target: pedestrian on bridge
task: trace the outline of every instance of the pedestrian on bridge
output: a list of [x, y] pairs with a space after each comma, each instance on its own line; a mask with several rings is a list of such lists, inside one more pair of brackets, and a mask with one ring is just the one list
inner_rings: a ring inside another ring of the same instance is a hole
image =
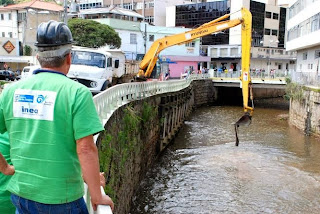
[[[32, 77], [16, 83], [4, 89], [0, 97], [0, 133], [8, 132], [10, 140], [10, 150], [11, 160], [14, 167], [14, 173], [7, 188], [11, 193], [11, 199], [16, 208], [18, 213], [50, 213], [80, 213], [88, 213], [83, 197], [84, 193], [83, 180], [87, 183], [89, 190], [94, 211], [99, 204], [110, 205], [113, 210], [113, 201], [107, 196], [102, 194], [100, 190], [98, 150], [93, 140], [93, 135], [104, 130], [96, 111], [90, 91], [84, 86], [66, 77], [71, 64], [71, 50], [73, 41], [70, 29], [63, 23], [52, 21], [41, 23], [38, 28], [36, 45], [38, 49], [37, 58], [41, 66]], [[10, 166], [5, 162], [4, 158], [0, 158], [0, 166]], [[7, 170], [2, 168], [2, 172]]]

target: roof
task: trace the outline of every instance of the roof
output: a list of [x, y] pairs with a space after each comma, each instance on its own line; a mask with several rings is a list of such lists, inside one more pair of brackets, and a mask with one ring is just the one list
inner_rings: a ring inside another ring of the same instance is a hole
[[143, 16], [136, 12], [122, 8], [112, 6], [108, 7], [100, 8], [96, 8], [81, 10], [79, 14], [83, 15], [96, 14], [101, 14], [106, 13], [122, 15], [128, 16], [132, 17], [143, 18]]
[[19, 10], [20, 9], [25, 9], [29, 8], [40, 9], [46, 10], [60, 12], [58, 11], [63, 11], [63, 7], [55, 3], [51, 2], [46, 2], [38, 0], [32, 0], [32, 1], [9, 5], [2, 8], [1, 8], [2, 10], [9, 9]]

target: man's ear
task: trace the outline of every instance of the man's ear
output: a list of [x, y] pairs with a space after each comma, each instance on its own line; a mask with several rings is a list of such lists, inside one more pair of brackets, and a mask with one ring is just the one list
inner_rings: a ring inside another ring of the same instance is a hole
[[71, 60], [72, 56], [71, 51], [67, 56], [66, 58], [68, 65], [71, 65]]

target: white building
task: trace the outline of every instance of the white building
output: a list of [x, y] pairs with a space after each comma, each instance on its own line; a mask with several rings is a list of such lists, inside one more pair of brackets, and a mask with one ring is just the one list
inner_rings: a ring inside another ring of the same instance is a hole
[[[0, 7], [0, 33], [1, 37], [0, 56], [0, 69], [4, 69], [4, 65], [8, 65], [13, 70], [21, 69], [28, 64], [36, 64], [37, 60], [31, 56], [26, 56], [26, 47], [31, 51], [27, 55], [31, 55], [35, 56], [35, 48], [34, 44], [36, 40], [36, 33], [38, 25], [42, 22], [53, 20], [61, 21], [63, 7], [54, 3], [36, 0]], [[4, 47], [3, 44], [8, 44], [7, 41], [11, 41], [12, 45]], [[9, 49], [12, 50], [8, 52]]]
[[297, 51], [297, 59], [296, 72], [294, 77], [296, 81], [302, 81], [302, 83], [310, 84], [314, 80], [318, 80], [318, 84], [320, 81], [320, 70], [319, 72], [320, 57], [320, 0], [296, 0], [290, 2], [288, 10], [287, 31], [287, 42], [286, 49], [289, 51]]
[[204, 1], [202, 0], [81, 0], [78, 2], [80, 5], [80, 10], [88, 9], [92, 8], [107, 7], [113, 6], [131, 10], [135, 11], [144, 17], [144, 21], [152, 24], [158, 26], [165, 26], [166, 22], [166, 7], [180, 4], [199, 3]]

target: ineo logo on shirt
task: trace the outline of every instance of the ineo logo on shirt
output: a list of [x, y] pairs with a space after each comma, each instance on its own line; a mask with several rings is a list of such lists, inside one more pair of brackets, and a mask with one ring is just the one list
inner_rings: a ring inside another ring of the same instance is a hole
[[29, 108], [22, 106], [22, 113], [39, 114], [38, 113], [38, 109]]
[[37, 99], [37, 103], [43, 103], [45, 101], [46, 97], [42, 95], [38, 95]]

